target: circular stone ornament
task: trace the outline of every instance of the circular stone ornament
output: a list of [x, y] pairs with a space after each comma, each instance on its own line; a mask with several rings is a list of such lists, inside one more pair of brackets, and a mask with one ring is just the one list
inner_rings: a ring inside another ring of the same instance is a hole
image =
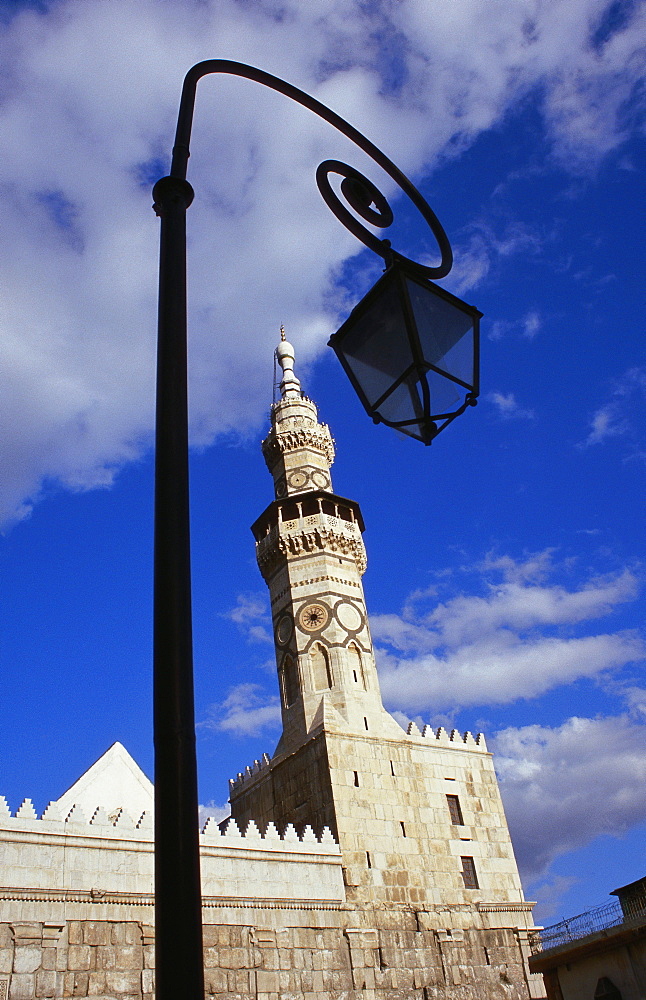
[[310, 633], [322, 630], [328, 623], [330, 616], [328, 608], [321, 603], [311, 603], [304, 606], [300, 611], [298, 615], [298, 623], [301, 629]]
[[363, 618], [360, 612], [355, 605], [348, 602], [344, 602], [337, 606], [336, 611], [336, 615], [337, 619], [344, 629], [348, 631], [355, 632], [359, 630], [363, 624]]
[[293, 629], [293, 622], [291, 616], [285, 615], [280, 618], [276, 628], [276, 637], [279, 644], [284, 645], [288, 642], [291, 637]]
[[306, 485], [308, 478], [307, 474], [304, 471], [298, 470], [291, 473], [288, 478], [289, 486], [295, 489], [300, 489]]
[[323, 472], [317, 470], [313, 472], [311, 477], [313, 482], [318, 488], [323, 489], [328, 489], [330, 485], [330, 478]]

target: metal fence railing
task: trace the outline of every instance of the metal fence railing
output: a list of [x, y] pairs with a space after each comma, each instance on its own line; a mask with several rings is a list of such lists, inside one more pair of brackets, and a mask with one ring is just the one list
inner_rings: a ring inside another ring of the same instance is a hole
[[550, 948], [557, 947], [601, 930], [621, 924], [624, 920], [624, 913], [618, 900], [599, 906], [586, 912], [564, 920], [554, 925], [530, 933], [530, 946], [533, 955]]

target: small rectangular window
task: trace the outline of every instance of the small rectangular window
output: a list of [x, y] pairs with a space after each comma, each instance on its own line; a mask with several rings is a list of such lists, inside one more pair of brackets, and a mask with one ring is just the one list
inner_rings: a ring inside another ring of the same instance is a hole
[[406, 837], [406, 830], [404, 821], [400, 821], [401, 831], [403, 836]]
[[368, 869], [372, 867], [371, 857], [369, 852], [366, 852], [367, 865]]
[[359, 787], [360, 782], [359, 781], [359, 775], [357, 771], [354, 771], [354, 785], [355, 787]]
[[391, 775], [394, 776], [395, 776], [395, 770], [394, 763], [391, 759], [390, 763], [391, 771]]
[[465, 888], [470, 889], [478, 889], [479, 887], [474, 861], [473, 857], [461, 857], [462, 869], [462, 875]]
[[365, 729], [368, 730], [369, 728], [368, 721], [366, 717], [364, 717], [364, 721]]
[[447, 794], [446, 796], [447, 802], [452, 824], [457, 825], [464, 825], [464, 823], [458, 796], [453, 794]]

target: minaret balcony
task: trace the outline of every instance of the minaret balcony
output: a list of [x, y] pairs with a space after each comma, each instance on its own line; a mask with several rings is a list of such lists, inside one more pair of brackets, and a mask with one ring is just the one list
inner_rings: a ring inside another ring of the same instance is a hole
[[273, 501], [251, 527], [257, 543], [266, 538], [310, 529], [317, 526], [359, 537], [365, 528], [359, 505], [354, 501], [323, 491], [313, 491], [306, 494]]
[[360, 573], [365, 571], [366, 561], [365, 550], [361, 536], [364, 525], [359, 505], [355, 502], [324, 491], [315, 491], [304, 495], [274, 501], [254, 524], [252, 530], [257, 543], [257, 559], [263, 574], [283, 558], [328, 549], [336, 555], [343, 554], [354, 560]]

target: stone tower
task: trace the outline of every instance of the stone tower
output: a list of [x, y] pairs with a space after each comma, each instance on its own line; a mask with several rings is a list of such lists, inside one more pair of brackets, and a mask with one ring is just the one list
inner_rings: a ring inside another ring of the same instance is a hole
[[366, 564], [359, 504], [333, 493], [330, 472], [335, 451], [328, 427], [318, 421], [316, 405], [303, 394], [294, 370], [294, 350], [283, 337], [276, 353], [283, 372], [279, 399], [272, 407], [270, 430], [262, 449], [274, 481], [275, 499], [253, 525], [259, 566], [270, 591], [284, 730], [275, 752], [231, 782], [231, 813], [242, 829], [253, 818], [262, 828], [272, 821], [281, 829], [291, 822], [298, 832], [310, 823], [316, 830], [328, 825], [338, 838], [343, 858], [347, 899], [371, 905], [404, 904], [419, 910], [429, 907], [525, 904], [491, 758], [481, 737], [411, 726], [406, 734], [382, 705], [361, 580]]

